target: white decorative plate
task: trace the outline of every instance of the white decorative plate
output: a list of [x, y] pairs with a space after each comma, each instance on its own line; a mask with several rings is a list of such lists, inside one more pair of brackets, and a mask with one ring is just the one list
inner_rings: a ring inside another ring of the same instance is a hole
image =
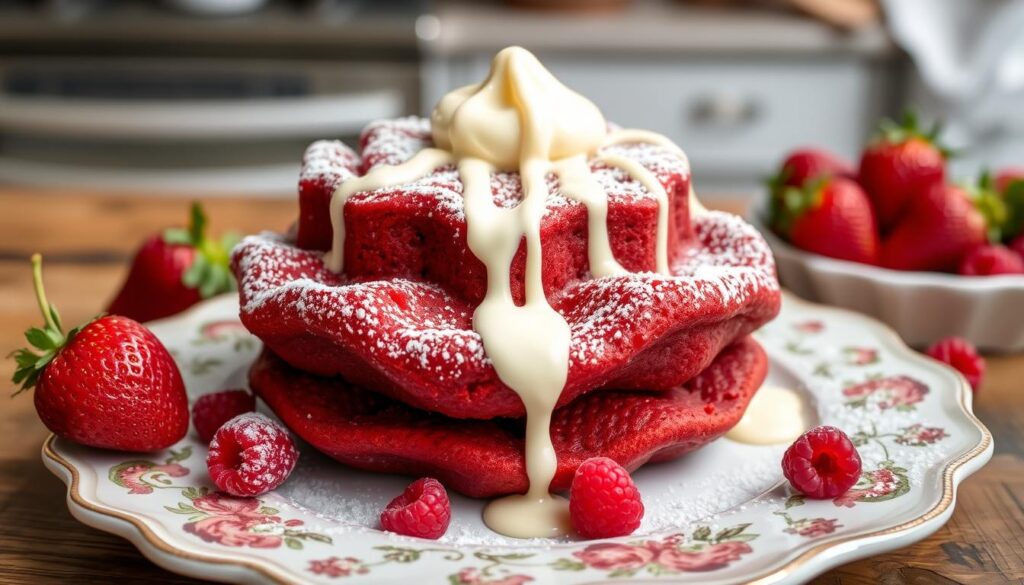
[[[577, 583], [650, 581], [713, 584], [748, 582], [797, 584], [835, 565], [910, 544], [930, 534], [951, 517], [958, 483], [982, 466], [992, 455], [992, 437], [971, 412], [971, 391], [956, 372], [909, 350], [886, 327], [853, 313], [808, 304], [787, 295], [781, 316], [757, 335], [772, 359], [768, 383], [797, 387], [813, 399], [820, 422], [842, 427], [859, 445], [866, 469], [862, 480], [848, 494], [831, 501], [806, 501], [788, 491], [779, 467], [782, 447], [754, 447], [721, 439], [680, 460], [641, 469], [634, 474], [648, 510], [640, 530], [630, 537], [600, 541], [513, 541], [486, 531], [478, 517], [483, 503], [453, 495], [453, 522], [448, 534], [438, 542], [397, 537], [373, 529], [377, 512], [411, 480], [403, 477], [375, 475], [347, 469], [305, 448], [294, 476], [277, 491], [257, 499], [235, 499], [212, 492], [204, 465], [205, 449], [192, 435], [167, 452], [140, 456], [94, 450], [51, 437], [43, 447], [44, 464], [68, 484], [68, 506], [80, 521], [131, 540], [149, 559], [173, 572], [228, 582], [409, 583], [516, 585], [553, 582]], [[229, 296], [209, 301], [182, 315], [151, 325], [177, 358], [192, 395], [245, 383], [245, 370], [260, 348], [238, 322], [236, 300]]]

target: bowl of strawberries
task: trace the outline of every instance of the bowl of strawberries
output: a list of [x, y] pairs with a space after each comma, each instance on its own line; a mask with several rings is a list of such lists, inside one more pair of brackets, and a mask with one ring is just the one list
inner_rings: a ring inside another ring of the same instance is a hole
[[767, 238], [775, 254], [781, 283], [802, 297], [872, 315], [893, 327], [909, 344], [923, 346], [947, 336], [960, 336], [991, 351], [1024, 351], [1024, 169], [1005, 169], [992, 178], [987, 172], [970, 186], [950, 181], [947, 171], [948, 152], [937, 143], [937, 130], [922, 131], [910, 113], [900, 123], [884, 121], [876, 138], [865, 147], [858, 167], [820, 149], [801, 149], [787, 155], [777, 176], [769, 182], [769, 196], [751, 211], [751, 220]]

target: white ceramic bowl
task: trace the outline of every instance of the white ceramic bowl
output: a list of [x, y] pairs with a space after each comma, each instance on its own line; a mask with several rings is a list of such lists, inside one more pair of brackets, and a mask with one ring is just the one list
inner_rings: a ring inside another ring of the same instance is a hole
[[800, 250], [779, 238], [766, 226], [764, 205], [753, 205], [746, 217], [764, 236], [774, 251], [780, 280], [789, 290], [809, 300], [854, 310], [874, 317], [886, 323], [898, 332], [909, 345], [923, 347], [941, 338], [954, 335], [966, 338], [980, 348], [991, 351], [1012, 352], [1024, 350], [1024, 276], [1012, 275], [985, 277], [966, 277], [942, 273], [898, 271], [830, 258]]

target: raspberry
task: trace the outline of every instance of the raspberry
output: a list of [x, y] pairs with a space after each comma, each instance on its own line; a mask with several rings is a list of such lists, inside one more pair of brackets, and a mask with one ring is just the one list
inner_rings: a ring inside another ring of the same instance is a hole
[[243, 497], [260, 495], [276, 488], [286, 480], [296, 464], [298, 453], [289, 434], [282, 426], [261, 414], [253, 413], [244, 413], [230, 420], [218, 429], [211, 441], [207, 457], [208, 472], [214, 484], [221, 490], [229, 494]]
[[240, 414], [255, 411], [255, 396], [245, 390], [228, 390], [201, 396], [192, 407], [192, 421], [198, 435], [203, 443], [209, 443], [218, 429], [225, 423]]
[[820, 426], [806, 432], [787, 449], [782, 460], [783, 473], [795, 489], [812, 499], [827, 499], [836, 497], [848, 491], [860, 478], [862, 466], [860, 457], [855, 447], [849, 438], [843, 431], [831, 426]]
[[408, 486], [402, 494], [392, 500], [380, 514], [380, 524], [384, 530], [407, 536], [429, 539], [437, 539], [444, 535], [450, 523], [451, 512], [449, 498], [444, 487], [438, 480], [431, 478], [421, 478]]
[[1024, 274], [1024, 258], [1005, 246], [999, 245], [985, 245], [977, 248], [970, 252], [963, 260], [959, 269], [960, 274], [970, 276], [988, 276], [1006, 274]]
[[979, 355], [975, 347], [965, 339], [957, 337], [948, 337], [937, 342], [928, 348], [926, 352], [929, 356], [952, 367], [964, 375], [973, 390], [977, 391], [981, 385], [986, 369], [985, 359]]
[[637, 529], [644, 514], [644, 508], [640, 495], [627, 471], [612, 459], [605, 457], [587, 459], [577, 470], [571, 484], [569, 505], [572, 524], [579, 535], [585, 538], [603, 538], [629, 535]]

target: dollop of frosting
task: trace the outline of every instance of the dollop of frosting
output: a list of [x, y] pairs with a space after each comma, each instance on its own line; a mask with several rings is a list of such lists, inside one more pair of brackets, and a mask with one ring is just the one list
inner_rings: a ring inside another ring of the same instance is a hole
[[481, 83], [456, 89], [441, 99], [431, 115], [432, 133], [435, 146], [451, 152], [456, 160], [471, 158], [482, 160], [501, 170], [518, 170], [524, 160], [535, 158], [548, 161], [558, 160], [581, 154], [590, 155], [600, 147], [607, 134], [607, 124], [600, 110], [591, 101], [562, 84], [528, 51], [520, 47], [508, 47], [494, 57], [490, 74]]

